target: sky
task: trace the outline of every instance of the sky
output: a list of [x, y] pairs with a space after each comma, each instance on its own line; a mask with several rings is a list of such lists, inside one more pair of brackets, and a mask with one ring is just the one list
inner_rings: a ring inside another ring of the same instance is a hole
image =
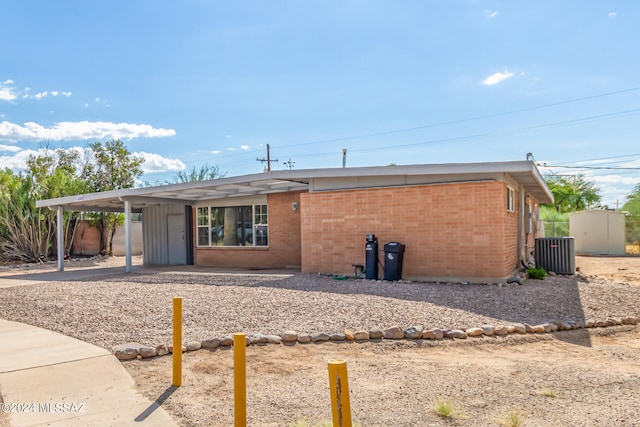
[[621, 207], [633, 187], [640, 183], [640, 1], [585, 2], [581, 0], [551, 1], [414, 0], [234, 1], [183, 0], [179, 2], [159, 0], [65, 1], [26, 0], [0, 3], [0, 166], [20, 171], [29, 155], [48, 148], [86, 148], [91, 142], [121, 139], [130, 151], [144, 158], [142, 182], [155, 186], [176, 180], [176, 173], [208, 164], [231, 176], [263, 172], [269, 144], [272, 170], [342, 167], [343, 149], [347, 149], [346, 167], [525, 160], [530, 152], [544, 174], [575, 176], [581, 172], [600, 189], [604, 205]]

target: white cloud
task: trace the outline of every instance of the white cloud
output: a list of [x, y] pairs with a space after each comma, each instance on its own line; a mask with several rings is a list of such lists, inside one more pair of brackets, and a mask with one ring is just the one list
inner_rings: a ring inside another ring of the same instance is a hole
[[492, 19], [498, 16], [500, 13], [499, 11], [485, 10], [484, 9], [484, 13], [487, 18]]
[[18, 97], [18, 93], [16, 89], [11, 85], [14, 83], [13, 80], [6, 80], [0, 83], [0, 101], [6, 101], [10, 102], [14, 100]]
[[248, 150], [250, 147], [246, 145], [242, 145], [240, 148], [243, 150]]
[[612, 19], [615, 18], [618, 14], [619, 13], [615, 12], [611, 11], [613, 12], [609, 12], [608, 17]]
[[4, 168], [8, 168], [16, 172], [26, 169], [27, 165], [27, 161], [30, 155], [38, 155], [40, 151], [30, 150], [23, 150], [17, 152], [17, 154], [10, 156], [0, 156], [0, 163]]
[[167, 158], [155, 153], [137, 152], [138, 153], [133, 153], [143, 158], [145, 161], [141, 166], [143, 173], [152, 173], [172, 171], [181, 171], [185, 169], [185, 164], [180, 160]]
[[503, 81], [514, 76], [514, 73], [506, 71], [504, 73], [500, 72], [495, 73], [483, 80], [483, 84], [489, 86], [495, 85], [502, 82]]
[[[148, 173], [174, 171], [180, 171], [186, 168], [185, 164], [178, 159], [173, 159], [167, 158], [155, 153], [138, 152], [133, 154], [142, 157], [145, 161], [141, 167], [144, 173]], [[27, 161], [30, 155], [38, 155], [43, 154], [47, 151], [46, 149], [34, 150], [22, 150], [16, 147], [0, 145], [0, 151], [17, 151], [16, 155], [0, 156], [0, 164], [16, 172], [26, 169], [27, 165]], [[66, 150], [74, 150], [82, 153], [87, 149], [82, 147], [71, 147]], [[48, 150], [50, 155], [52, 150]]]
[[0, 152], [18, 152], [22, 150], [22, 149], [16, 146], [12, 146], [4, 145], [0, 144]]
[[613, 184], [630, 185], [634, 185], [640, 182], [640, 178], [636, 177], [625, 176], [615, 175], [601, 175], [597, 176], [595, 175], [588, 178], [595, 183], [602, 184]]
[[43, 141], [47, 140], [58, 141], [92, 140], [117, 139], [129, 140], [136, 138], [148, 138], [174, 136], [176, 132], [172, 129], [155, 128], [145, 124], [139, 124], [83, 121], [79, 122], [60, 122], [51, 127], [45, 127], [33, 122], [26, 122], [23, 126], [3, 120], [0, 124], [0, 141], [10, 142], [27, 141]]
[[213, 154], [220, 154], [221, 152], [221, 150], [214, 150], [210, 152]]

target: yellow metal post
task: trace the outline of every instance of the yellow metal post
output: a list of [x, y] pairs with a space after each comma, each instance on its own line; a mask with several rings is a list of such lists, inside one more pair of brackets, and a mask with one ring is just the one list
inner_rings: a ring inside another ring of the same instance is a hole
[[350, 407], [349, 390], [347, 371], [347, 363], [343, 360], [330, 360], [328, 364], [330, 392], [331, 397], [333, 425], [335, 427], [352, 427], [351, 411]]
[[234, 343], [234, 415], [235, 427], [246, 427], [246, 341], [246, 333], [235, 333], [233, 337]]
[[179, 387], [182, 383], [182, 297], [175, 297], [173, 300], [173, 372], [172, 386]]

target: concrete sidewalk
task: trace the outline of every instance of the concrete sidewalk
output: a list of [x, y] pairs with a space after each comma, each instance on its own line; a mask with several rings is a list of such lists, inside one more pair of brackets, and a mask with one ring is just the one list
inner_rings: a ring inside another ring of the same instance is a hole
[[[10, 425], [18, 427], [46, 425], [51, 426], [119, 426], [133, 425], [156, 426], [173, 426], [177, 425], [158, 403], [149, 400], [136, 391], [134, 381], [115, 356], [106, 350], [73, 338], [32, 326], [0, 319], [0, 393], [3, 399], [2, 412], [8, 412]], [[159, 402], [168, 393], [168, 389], [158, 391]]]

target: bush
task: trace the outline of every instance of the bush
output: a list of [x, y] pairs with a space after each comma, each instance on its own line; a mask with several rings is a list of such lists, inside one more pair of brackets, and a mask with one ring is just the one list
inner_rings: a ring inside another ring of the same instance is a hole
[[528, 268], [527, 273], [529, 278], [536, 279], [540, 280], [545, 278], [547, 274], [546, 270], [543, 268]]

